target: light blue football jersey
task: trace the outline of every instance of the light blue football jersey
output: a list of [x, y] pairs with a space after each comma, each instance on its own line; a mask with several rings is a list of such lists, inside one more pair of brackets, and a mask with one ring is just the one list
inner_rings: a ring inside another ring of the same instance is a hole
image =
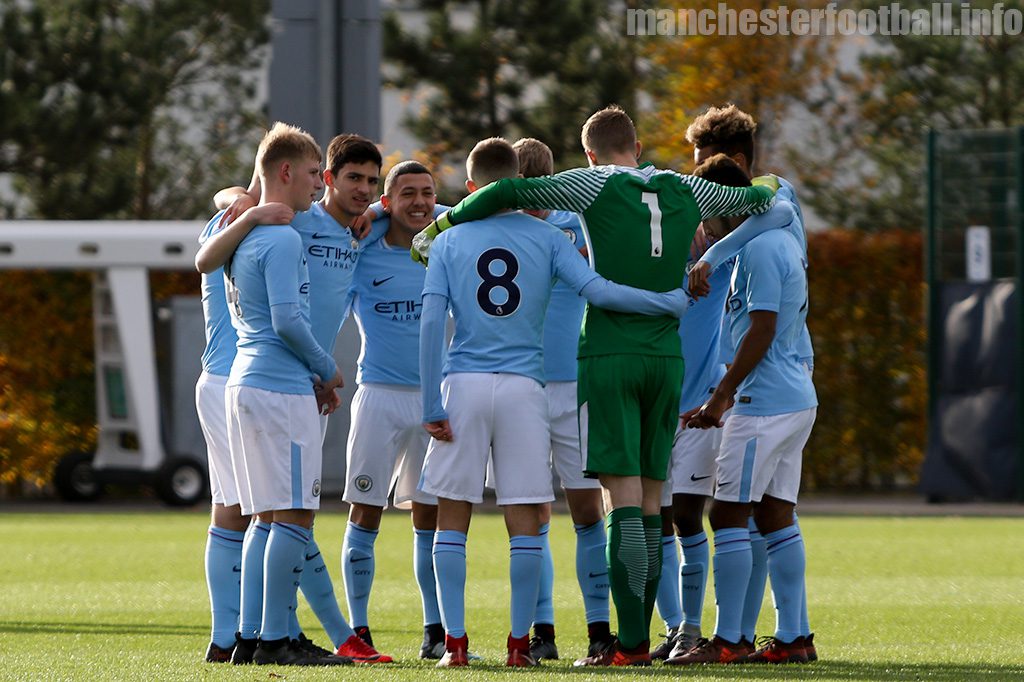
[[[544, 373], [547, 381], [577, 381], [577, 355], [580, 332], [587, 300], [559, 279], [552, 290], [544, 323], [543, 347], [544, 363]], [[553, 210], [544, 220], [562, 231], [576, 250], [584, 246], [584, 237], [579, 215], [571, 212]]]
[[731, 334], [734, 346], [738, 349], [750, 326], [750, 311], [772, 311], [778, 314], [774, 339], [766, 354], [737, 389], [733, 414], [764, 416], [800, 411], [817, 405], [816, 393], [810, 376], [799, 357], [798, 340], [807, 315], [807, 296], [806, 263], [797, 240], [787, 230], [770, 230], [749, 241], [738, 255], [727, 306]]
[[[223, 268], [201, 276], [201, 297], [204, 317], [206, 345], [201, 359], [203, 372], [224, 377], [228, 376], [236, 353], [237, 334], [231, 323], [230, 314], [227, 306]], [[199, 236], [199, 244], [204, 243], [217, 229], [217, 224], [224, 212], [220, 210], [207, 224]]]
[[375, 222], [371, 234], [362, 240], [356, 239], [349, 228], [341, 225], [328, 213], [320, 202], [312, 203], [311, 210], [296, 214], [292, 226], [302, 239], [310, 280], [310, 316], [313, 335], [319, 345], [330, 354], [333, 354], [338, 334], [348, 312], [355, 269], [360, 256], [366, 249], [380, 239], [387, 227]]
[[238, 335], [237, 354], [231, 368], [228, 386], [242, 385], [287, 394], [313, 394], [313, 373], [274, 331], [271, 315], [271, 306], [283, 304], [297, 304], [308, 325], [310, 283], [303, 253], [302, 240], [296, 232], [286, 226], [256, 226], [241, 242], [225, 269], [228, 280], [228, 305], [232, 323]]
[[[807, 240], [802, 209], [796, 195], [794, 186], [788, 181], [779, 177], [780, 188], [777, 192], [777, 200], [781, 199], [790, 202], [793, 206], [796, 213], [797, 219], [786, 228], [797, 240], [802, 250], [805, 262], [809, 262], [807, 255]], [[798, 352], [802, 361], [813, 368], [813, 343], [805, 322], [798, 343]]]
[[588, 267], [562, 231], [545, 222], [517, 212], [496, 215], [484, 220], [459, 225], [444, 232], [433, 242], [423, 293], [447, 296], [455, 318], [455, 331], [444, 370], [445, 374], [461, 372], [496, 372], [520, 374], [545, 384], [542, 350], [543, 323], [554, 278], [563, 279], [577, 292], [599, 276]]
[[[357, 382], [392, 384], [419, 387], [419, 336], [422, 299], [426, 270], [410, 258], [408, 248], [389, 246], [386, 239], [380, 239], [362, 250], [353, 284], [353, 307], [362, 340], [362, 348], [358, 361]], [[388, 217], [374, 222], [374, 231], [378, 229], [377, 223], [383, 223], [385, 233], [390, 222]]]
[[[725, 372], [725, 368], [720, 359], [719, 350], [724, 309], [728, 296], [732, 270], [730, 261], [714, 270], [709, 278], [710, 294], [694, 301], [680, 322], [679, 332], [685, 369], [680, 398], [680, 414], [704, 403]], [[690, 258], [688, 269], [696, 262]]]

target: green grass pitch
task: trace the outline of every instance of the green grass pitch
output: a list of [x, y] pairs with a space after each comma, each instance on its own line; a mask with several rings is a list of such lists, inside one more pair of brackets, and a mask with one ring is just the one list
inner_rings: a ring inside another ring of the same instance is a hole
[[[419, 600], [411, 570], [412, 542], [408, 519], [402, 514], [386, 514], [377, 547], [377, 574], [371, 606], [371, 624], [380, 649], [397, 656], [394, 665], [335, 669], [299, 669], [217, 666], [200, 662], [208, 640], [209, 615], [202, 565], [207, 517], [199, 513], [3, 514], [0, 526], [0, 680], [352, 680], [507, 679], [511, 675], [535, 679], [690, 678], [705, 680], [1024, 680], [1024, 519], [802, 517], [808, 549], [808, 588], [812, 623], [821, 660], [807, 666], [668, 668], [613, 670], [572, 669], [571, 660], [585, 649], [581, 599], [575, 581], [571, 522], [561, 515], [552, 524], [558, 642], [563, 658], [534, 671], [504, 670], [504, 643], [508, 628], [507, 541], [499, 515], [477, 515], [470, 532], [467, 624], [473, 649], [485, 658], [467, 670], [440, 671], [416, 657], [422, 632]], [[341, 596], [338, 562], [344, 519], [338, 512], [325, 512], [317, 522], [317, 536]], [[305, 604], [299, 614], [308, 634], [321, 644], [327, 640]], [[757, 630], [769, 634], [775, 622], [769, 596]], [[704, 616], [705, 632], [714, 629], [714, 598], [710, 590]], [[662, 630], [656, 614], [653, 635]]]

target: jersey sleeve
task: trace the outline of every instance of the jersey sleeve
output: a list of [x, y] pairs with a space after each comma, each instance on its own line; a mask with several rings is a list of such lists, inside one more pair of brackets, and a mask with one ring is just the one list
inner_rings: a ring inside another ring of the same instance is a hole
[[300, 303], [300, 287], [304, 283], [300, 281], [302, 250], [301, 238], [294, 230], [290, 229], [274, 232], [274, 240], [267, 245], [262, 257], [264, 275], [267, 289], [268, 303], [271, 306], [282, 304]]
[[502, 210], [513, 209], [549, 209], [582, 213], [594, 202], [601, 191], [607, 176], [596, 168], [581, 168], [569, 170], [552, 176], [528, 178], [506, 178], [493, 183], [469, 195], [448, 212], [448, 219], [454, 224], [483, 219]]
[[796, 218], [796, 214], [792, 205], [787, 201], [777, 201], [768, 212], [750, 217], [728, 235], [711, 246], [699, 260], [707, 262], [713, 270], [735, 255], [752, 239], [772, 229], [782, 229], [791, 224]]
[[432, 246], [431, 255], [424, 281], [423, 295], [434, 294], [449, 297], [449, 281], [447, 273], [447, 246], [449, 233], [443, 233]]
[[421, 326], [419, 351], [423, 421], [425, 423], [446, 419], [440, 388], [444, 356], [446, 316], [449, 299], [445, 296], [424, 293], [421, 313]]
[[778, 244], [764, 245], [758, 244], [758, 248], [752, 248], [745, 250], [741, 257], [746, 278], [746, 302], [748, 311], [762, 311], [779, 312], [781, 306], [783, 281], [786, 273], [783, 259]]
[[588, 265], [571, 243], [561, 232], [552, 231], [553, 253], [553, 271], [558, 279], [564, 282], [577, 293], [581, 292], [586, 285], [595, 279], [600, 279], [599, 275], [592, 269]]
[[761, 186], [739, 187], [727, 187], [690, 175], [680, 175], [680, 180], [691, 188], [702, 219], [721, 216], [760, 214], [768, 211], [773, 203], [775, 194], [771, 189]]

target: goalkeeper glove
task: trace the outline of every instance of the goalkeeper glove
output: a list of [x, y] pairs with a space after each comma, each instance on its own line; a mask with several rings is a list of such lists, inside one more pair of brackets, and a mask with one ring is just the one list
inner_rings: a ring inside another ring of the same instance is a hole
[[754, 186], [761, 186], [769, 188], [774, 193], [778, 192], [780, 185], [779, 180], [777, 176], [773, 174], [768, 174], [766, 175], [758, 176], [751, 179], [751, 184]]
[[411, 249], [411, 257], [413, 261], [426, 265], [428, 261], [430, 248], [435, 238], [443, 231], [453, 226], [448, 217], [448, 211], [439, 216], [413, 237], [413, 245]]

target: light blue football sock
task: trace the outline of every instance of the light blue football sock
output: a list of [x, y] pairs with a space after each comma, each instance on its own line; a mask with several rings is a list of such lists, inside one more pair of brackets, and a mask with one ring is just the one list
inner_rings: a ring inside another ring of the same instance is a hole
[[706, 589], [709, 558], [709, 545], [706, 533], [702, 531], [690, 536], [680, 537], [678, 541], [682, 552], [682, 563], [680, 567], [679, 578], [683, 619], [685, 625], [701, 629], [702, 613]]
[[433, 550], [434, 571], [437, 583], [438, 598], [442, 621], [447, 635], [457, 638], [465, 635], [465, 594], [466, 572], [466, 547], [467, 537], [465, 533], [449, 530], [438, 530], [435, 535]]
[[588, 624], [596, 622], [608, 622], [610, 618], [609, 585], [606, 546], [607, 542], [605, 525], [603, 520], [588, 526], [582, 525], [574, 525], [576, 536], [576, 572], [582, 595], [585, 609], [585, 619]]
[[374, 544], [379, 531], [364, 528], [349, 521], [345, 534], [342, 551], [342, 567], [346, 596], [349, 609], [349, 621], [354, 628], [368, 626], [368, 606], [375, 570], [375, 561]]
[[424, 625], [436, 624], [442, 622], [438, 603], [437, 590], [433, 562], [433, 547], [435, 532], [431, 530], [414, 529], [414, 548], [413, 552], [414, 564], [414, 574], [419, 586], [422, 604]]
[[752, 564], [751, 575], [745, 593], [741, 629], [743, 637], [749, 641], [754, 643], [757, 624], [762, 607], [768, 574], [768, 564], [766, 544], [752, 517], [748, 520], [748, 528], [750, 532]]
[[679, 586], [679, 573], [680, 561], [674, 535], [662, 536], [662, 572], [659, 582], [656, 602], [659, 614], [668, 629], [674, 629], [679, 627], [682, 621], [682, 616]]
[[335, 648], [355, 634], [343, 616], [338, 605], [331, 577], [311, 529], [311, 538], [304, 551], [305, 567], [301, 575], [300, 588], [303, 595], [320, 622]]
[[529, 635], [531, 625], [534, 621], [538, 598], [538, 593], [542, 570], [543, 554], [542, 544], [538, 536], [521, 536], [512, 536], [509, 541], [510, 551], [510, 560], [509, 569], [511, 592], [510, 618], [511, 622], [510, 633], [513, 638], [520, 638]]
[[213, 525], [209, 526], [205, 558], [205, 569], [212, 615], [211, 642], [220, 648], [229, 649], [235, 644], [235, 633], [239, 628], [241, 569], [242, 550], [245, 532], [225, 529]]
[[311, 533], [307, 528], [294, 524], [274, 522], [271, 527], [266, 547], [264, 566], [264, 597], [263, 620], [260, 634], [260, 638], [265, 641], [272, 641], [288, 637], [290, 615], [294, 612], [297, 592], [305, 566], [303, 551], [310, 541]]
[[[812, 633], [809, 623], [809, 619], [806, 584], [806, 571], [805, 573], [802, 599], [801, 616], [801, 621], [800, 628], [802, 636], [808, 636]], [[800, 530], [799, 520], [795, 511], [793, 515], [794, 521], [794, 525]], [[806, 555], [806, 542], [805, 545], [805, 557]]]
[[264, 582], [264, 561], [267, 542], [272, 525], [255, 519], [246, 531], [243, 543], [241, 571], [240, 617], [239, 632], [244, 639], [256, 639], [259, 635], [262, 621]]
[[534, 623], [554, 625], [553, 587], [554, 579], [554, 567], [549, 538], [550, 523], [540, 524], [537, 542], [541, 548], [541, 563], [539, 589], [534, 618]]
[[715, 591], [717, 608], [717, 618], [715, 634], [730, 643], [739, 643], [741, 636], [741, 622], [745, 589], [749, 581], [751, 568], [750, 536], [748, 528], [725, 528], [714, 531], [714, 543], [715, 549], [713, 565]]
[[805, 572], [805, 554], [803, 540], [799, 529], [795, 524], [788, 527], [765, 535], [768, 555], [768, 567], [776, 612], [776, 626], [775, 637], [783, 642], [791, 642], [801, 635], [801, 613]]

